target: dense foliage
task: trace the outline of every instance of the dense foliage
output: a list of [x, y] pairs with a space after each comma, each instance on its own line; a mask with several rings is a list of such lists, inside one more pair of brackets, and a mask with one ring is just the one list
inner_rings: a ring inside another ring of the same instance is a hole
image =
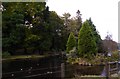
[[104, 50], [102, 40], [97, 30], [96, 31], [96, 27], [93, 23], [90, 17], [87, 21], [88, 21], [93, 35], [94, 35], [96, 46], [97, 44], [97, 50], [98, 48], [97, 52], [100, 53], [104, 52]]
[[[2, 5], [4, 6], [2, 14], [2, 40], [3, 48], [2, 46], [3, 53], [8, 55], [25, 54], [46, 54], [46, 52], [56, 52], [65, 51], [65, 49], [67, 53], [74, 49], [77, 50], [78, 48], [78, 52], [81, 57], [89, 57], [92, 55], [97, 53], [98, 52], [102, 52], [101, 50], [102, 45], [101, 41], [102, 41], [100, 36], [96, 29], [95, 25], [92, 23], [91, 19], [90, 19], [86, 21], [82, 24], [82, 20], [80, 11], [79, 10], [75, 13], [78, 15], [74, 16], [76, 17], [70, 18], [70, 13], [65, 13], [64, 12], [63, 17], [56, 15], [58, 14], [54, 11], [49, 11], [49, 7], [47, 5], [46, 7], [46, 2], [14, 2], [9, 3], [7, 2], [3, 2]], [[78, 43], [75, 42], [77, 41]]]
[[[3, 3], [4, 9], [2, 13], [2, 23], [3, 21], [2, 28], [3, 26], [2, 31], [3, 29], [2, 34], [3, 48], [3, 52], [8, 52], [13, 55], [16, 54], [31, 54], [38, 53], [43, 54], [43, 52], [48, 51], [58, 51], [65, 50], [66, 48], [66, 44], [68, 36], [69, 35], [63, 34], [66, 32], [63, 27], [64, 27], [64, 23], [62, 19], [53, 11], [49, 11], [49, 7], [44, 5], [46, 5], [46, 3], [44, 2], [35, 2], [31, 3], [27, 2], [21, 3], [22, 2], [9, 3], [5, 2], [7, 3]], [[25, 8], [22, 8], [23, 7]]]
[[79, 31], [78, 42], [78, 52], [80, 57], [89, 58], [93, 56], [97, 53], [97, 48], [94, 35], [93, 34], [90, 28], [90, 25], [88, 21], [85, 21], [82, 26], [81, 30]]
[[68, 53], [72, 50], [74, 49], [72, 48], [76, 48], [76, 40], [74, 34], [71, 32], [68, 39], [66, 47], [67, 47], [66, 50], [67, 54]]

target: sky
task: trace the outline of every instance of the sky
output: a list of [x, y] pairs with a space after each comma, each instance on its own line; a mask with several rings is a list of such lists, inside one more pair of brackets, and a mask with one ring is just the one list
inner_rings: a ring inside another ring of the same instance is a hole
[[84, 22], [85, 20], [90, 18], [90, 16], [92, 20], [94, 25], [96, 26], [96, 28], [101, 36], [102, 39], [105, 39], [105, 37], [107, 34], [107, 32], [112, 35], [112, 39], [117, 42], [118, 42], [118, 4], [119, 0], [47, 0], [47, 6], [49, 6], [49, 10], [51, 11], [55, 11], [59, 16], [61, 16], [65, 13], [70, 13], [71, 15], [71, 17], [75, 17], [76, 15], [77, 10], [81, 10], [80, 11], [82, 15], [81, 18], [82, 16], [82, 21]]

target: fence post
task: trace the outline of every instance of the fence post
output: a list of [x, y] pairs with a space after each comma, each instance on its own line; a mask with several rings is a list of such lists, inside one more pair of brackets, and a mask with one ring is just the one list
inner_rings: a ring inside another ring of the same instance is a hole
[[118, 62], [117, 60], [116, 63], [117, 73], [117, 75], [119, 71]]
[[111, 75], [111, 63], [108, 62], [108, 77], [112, 76]]
[[106, 62], [106, 79], [109, 79], [109, 64], [110, 63]]
[[64, 63], [61, 63], [61, 78], [64, 79], [65, 75], [65, 67]]

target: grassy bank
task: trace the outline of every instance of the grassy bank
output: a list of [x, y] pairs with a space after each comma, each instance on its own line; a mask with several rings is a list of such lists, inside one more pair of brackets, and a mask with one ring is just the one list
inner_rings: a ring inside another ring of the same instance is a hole
[[21, 59], [34, 58], [41, 58], [49, 56], [47, 55], [17, 55], [15, 56], [3, 57], [2, 60], [8, 60], [17, 59]]

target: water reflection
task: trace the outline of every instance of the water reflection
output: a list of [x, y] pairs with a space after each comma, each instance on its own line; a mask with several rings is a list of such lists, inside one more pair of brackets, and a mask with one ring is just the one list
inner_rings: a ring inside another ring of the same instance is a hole
[[54, 68], [54, 69], [51, 67], [57, 67], [61, 65], [61, 57], [57, 56], [53, 57], [51, 57], [36, 59], [27, 59], [15, 60], [3, 61], [2, 67], [3, 75], [2, 73], [3, 78], [1, 79], [8, 79], [12, 77], [13, 79], [13, 77], [16, 78], [21, 78], [25, 76], [29, 76], [31, 75], [36, 76], [40, 76], [40, 78], [42, 74], [42, 78], [43, 77], [51, 76], [49, 75], [50, 73], [52, 78], [53, 77], [60, 77], [60, 73], [52, 74], [54, 72], [59, 70], [60, 72], [60, 68]]

